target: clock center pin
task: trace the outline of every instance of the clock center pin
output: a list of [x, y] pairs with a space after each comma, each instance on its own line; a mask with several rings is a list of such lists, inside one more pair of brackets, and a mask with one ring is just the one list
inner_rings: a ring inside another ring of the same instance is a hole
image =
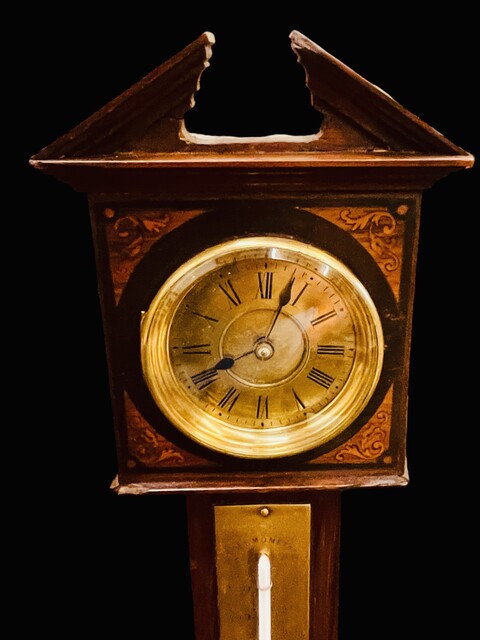
[[274, 348], [270, 341], [265, 338], [261, 338], [256, 345], [254, 352], [257, 358], [264, 361], [270, 359], [274, 354]]

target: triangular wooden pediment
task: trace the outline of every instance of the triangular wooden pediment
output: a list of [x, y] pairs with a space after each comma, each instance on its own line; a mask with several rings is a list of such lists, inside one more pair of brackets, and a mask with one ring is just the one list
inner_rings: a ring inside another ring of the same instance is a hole
[[209, 63], [212, 51], [211, 47], [215, 40], [212, 34], [204, 33], [186, 48], [155, 69], [142, 79], [80, 124], [48, 146], [41, 150], [33, 159], [51, 159], [80, 158], [113, 155], [142, 148], [142, 146], [155, 147], [161, 152], [175, 149], [178, 145], [185, 112], [192, 108], [194, 104], [193, 96], [199, 87], [200, 76]]
[[318, 162], [335, 164], [336, 159], [350, 156], [382, 161], [386, 158], [421, 156], [424, 161], [431, 157], [458, 166], [472, 166], [473, 157], [404, 108], [388, 95], [356, 73], [299, 32], [293, 31], [290, 36], [292, 48], [304, 69], [313, 107], [323, 114], [321, 129], [317, 134], [306, 136], [277, 135], [255, 138], [217, 137], [190, 133], [185, 128], [184, 115], [194, 104], [194, 94], [199, 88], [201, 74], [209, 64], [215, 37], [207, 32], [83, 122], [42, 150], [31, 159], [31, 165], [48, 171], [52, 163], [83, 161], [124, 162], [146, 159], [153, 162], [171, 153], [190, 155], [251, 153], [258, 151], [280, 154], [286, 153], [291, 161], [295, 154], [312, 154]]
[[368, 81], [310, 40], [295, 30], [291, 35], [292, 48], [306, 72], [306, 81], [311, 94], [313, 106], [325, 116], [318, 142], [340, 149], [348, 148], [349, 140], [353, 140], [355, 135], [360, 142], [359, 146], [355, 145], [355, 150], [372, 150], [380, 150], [401, 153], [464, 155], [464, 151], [402, 106], [382, 90]]

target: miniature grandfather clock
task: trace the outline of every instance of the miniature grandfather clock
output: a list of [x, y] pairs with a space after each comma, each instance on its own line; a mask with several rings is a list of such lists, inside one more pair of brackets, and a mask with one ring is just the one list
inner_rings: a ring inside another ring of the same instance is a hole
[[112, 488], [119, 493], [187, 493], [196, 640], [335, 640], [337, 623], [340, 492], [350, 487], [406, 485], [408, 479], [405, 456], [408, 373], [415, 266], [422, 190], [453, 171], [473, 165], [473, 158], [297, 31], [290, 34], [292, 47], [304, 68], [313, 106], [324, 115], [320, 132], [310, 136], [275, 135], [263, 138], [214, 137], [189, 133], [183, 123], [210, 57], [214, 36], [208, 32], [92, 116], [33, 157], [30, 164], [89, 194], [108, 355], [118, 454], [118, 476]]

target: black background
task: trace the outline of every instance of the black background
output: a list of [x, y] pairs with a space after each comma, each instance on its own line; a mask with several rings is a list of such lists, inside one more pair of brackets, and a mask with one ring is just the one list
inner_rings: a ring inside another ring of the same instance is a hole
[[[20, 123], [14, 128], [21, 186], [3, 184], [14, 200], [4, 218], [4, 241], [19, 258], [12, 271], [19, 274], [12, 301], [14, 305], [15, 383], [22, 390], [14, 404], [13, 442], [6, 454], [15, 464], [10, 481], [26, 480], [25, 490], [12, 492], [28, 521], [29, 552], [22, 551], [29, 579], [19, 591], [37, 604], [39, 625], [47, 631], [61, 630], [60, 610], [73, 631], [113, 635], [131, 633], [189, 640], [193, 637], [184, 497], [180, 496], [142, 497], [118, 496], [108, 488], [117, 470], [100, 311], [86, 196], [28, 167], [28, 158], [97, 110], [208, 29], [217, 37], [210, 68], [205, 71], [194, 109], [186, 116], [189, 130], [202, 133], [248, 135], [315, 132], [319, 118], [311, 108], [302, 70], [291, 50], [288, 35], [293, 28], [299, 30], [464, 149], [476, 155], [478, 143], [475, 70], [478, 60], [469, 30], [474, 17], [449, 13], [422, 18], [405, 7], [389, 6], [388, 15], [351, 9], [273, 9], [260, 18], [258, 6], [233, 5], [221, 10], [175, 7], [176, 15], [164, 17], [162, 4], [149, 11], [140, 4], [100, 18], [96, 9], [78, 5], [66, 15], [39, 9], [28, 13], [28, 27], [16, 41], [24, 56], [18, 70], [19, 87], [12, 102]], [[476, 168], [452, 174], [425, 192], [420, 237], [411, 362], [408, 445], [409, 487], [351, 490], [343, 493], [339, 640], [449, 636], [463, 637], [460, 627], [466, 621], [466, 577], [474, 560], [474, 503], [464, 504], [478, 465], [478, 393], [471, 380], [478, 379], [478, 264], [478, 201], [473, 192], [479, 177]]]

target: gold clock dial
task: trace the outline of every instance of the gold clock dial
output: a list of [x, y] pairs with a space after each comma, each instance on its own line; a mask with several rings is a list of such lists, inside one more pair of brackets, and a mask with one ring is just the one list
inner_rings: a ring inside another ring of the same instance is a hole
[[160, 288], [141, 318], [141, 355], [144, 378], [157, 405], [174, 425], [193, 440], [213, 450], [243, 458], [275, 458], [298, 454], [328, 442], [348, 428], [366, 406], [374, 391], [382, 369], [383, 343], [381, 323], [374, 304], [365, 288], [350, 270], [332, 255], [308, 244], [287, 238], [263, 236], [230, 240], [203, 251], [177, 269]]

